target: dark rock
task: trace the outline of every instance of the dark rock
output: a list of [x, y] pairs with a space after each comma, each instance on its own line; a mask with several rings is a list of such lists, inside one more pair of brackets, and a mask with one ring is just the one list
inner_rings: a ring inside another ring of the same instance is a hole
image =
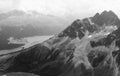
[[91, 18], [93, 22], [101, 26], [105, 25], [104, 24], [108, 25], [112, 25], [111, 24], [120, 26], [120, 21], [117, 15], [112, 11], [104, 11], [100, 14], [98, 13], [92, 17]]

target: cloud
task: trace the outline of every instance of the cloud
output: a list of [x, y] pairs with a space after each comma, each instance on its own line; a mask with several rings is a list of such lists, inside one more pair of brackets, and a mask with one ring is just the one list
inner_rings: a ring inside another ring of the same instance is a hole
[[71, 14], [75, 16], [84, 17], [92, 16], [93, 15], [97, 12], [102, 12], [104, 10], [112, 10], [119, 15], [120, 13], [120, 0], [0, 0], [0, 9], [5, 10], [15, 9], [16, 7], [16, 9], [29, 10], [34, 10], [38, 11], [42, 13], [48, 14], [61, 15], [66, 15]]
[[36, 1], [32, 0], [21, 0], [21, 2], [19, 8], [19, 9], [26, 10], [36, 10], [45, 14], [58, 14], [59, 12], [59, 15], [62, 15], [67, 11], [65, 3], [60, 0], [34, 0]]
[[19, 0], [0, 0], [0, 10], [3, 11], [7, 11], [17, 8], [19, 5]]

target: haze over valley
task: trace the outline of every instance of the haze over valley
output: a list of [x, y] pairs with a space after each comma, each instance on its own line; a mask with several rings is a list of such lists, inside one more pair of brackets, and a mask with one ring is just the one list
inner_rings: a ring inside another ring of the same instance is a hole
[[0, 40], [1, 44], [0, 42], [0, 47], [1, 51], [3, 49], [10, 49], [15, 48], [22, 45], [23, 44], [16, 44], [18, 45], [12, 44], [8, 44], [8, 40], [11, 36], [12, 37], [16, 39], [19, 39], [27, 37], [37, 36], [52, 35], [56, 34], [63, 30], [66, 26], [67, 28], [66, 24], [69, 25], [70, 19], [63, 19], [63, 18], [52, 15], [46, 15], [39, 13], [35, 11], [30, 11], [32, 12], [27, 13], [23, 11], [17, 10], [13, 10], [5, 13], [1, 13], [0, 16]]

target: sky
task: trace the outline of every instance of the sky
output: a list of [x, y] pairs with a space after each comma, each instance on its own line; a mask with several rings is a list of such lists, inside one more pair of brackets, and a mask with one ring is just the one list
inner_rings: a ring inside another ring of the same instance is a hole
[[7, 11], [11, 10], [16, 9], [27, 11], [33, 10], [37, 11], [41, 13], [48, 14], [57, 15], [59, 16], [70, 15], [82, 17], [86, 17], [91, 16], [98, 12], [102, 12], [104, 10], [113, 10], [120, 18], [120, 0], [0, 0], [0, 11]]

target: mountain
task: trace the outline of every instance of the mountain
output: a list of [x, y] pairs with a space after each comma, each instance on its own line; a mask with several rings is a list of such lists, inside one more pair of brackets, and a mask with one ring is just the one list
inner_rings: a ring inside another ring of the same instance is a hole
[[7, 40], [11, 37], [15, 37], [13, 38], [19, 39], [27, 37], [37, 36], [50, 35], [59, 33], [60, 31], [66, 27], [66, 24], [69, 24], [69, 21], [60, 17], [59, 17], [52, 15], [48, 15], [42, 14], [38, 12], [34, 11], [25, 12], [20, 10], [11, 10], [11, 11], [4, 13], [0, 13], [0, 50], [3, 50], [16, 48], [21, 46], [24, 44], [8, 44], [9, 41]]
[[113, 24], [116, 25], [120, 25], [120, 21], [117, 15], [112, 11], [105, 11], [101, 13], [102, 14], [97, 13], [92, 17], [91, 18], [92, 21], [97, 24], [102, 26], [102, 25], [106, 24], [105, 25]]
[[[33, 47], [25, 48], [21, 49], [23, 50], [18, 50], [15, 52], [8, 53], [4, 54], [0, 53], [0, 75], [5, 74], [21, 72], [29, 73], [33, 73], [37, 75], [44, 76], [120, 76], [120, 49], [119, 51], [120, 45], [120, 25], [116, 25], [116, 21], [112, 22], [108, 22], [111, 20], [115, 20], [113, 19], [118, 17], [112, 13], [112, 15], [109, 11], [105, 11], [102, 13], [105, 13], [104, 17], [102, 18], [102, 14], [95, 19], [97, 21], [93, 21], [96, 15], [92, 17], [86, 18], [81, 20], [77, 19], [73, 23], [60, 33], [54, 36], [47, 40], [42, 43], [31, 46]], [[103, 23], [99, 24], [97, 23], [100, 17], [101, 18], [106, 22], [99, 21]], [[110, 18], [109, 16], [110, 13]]]

